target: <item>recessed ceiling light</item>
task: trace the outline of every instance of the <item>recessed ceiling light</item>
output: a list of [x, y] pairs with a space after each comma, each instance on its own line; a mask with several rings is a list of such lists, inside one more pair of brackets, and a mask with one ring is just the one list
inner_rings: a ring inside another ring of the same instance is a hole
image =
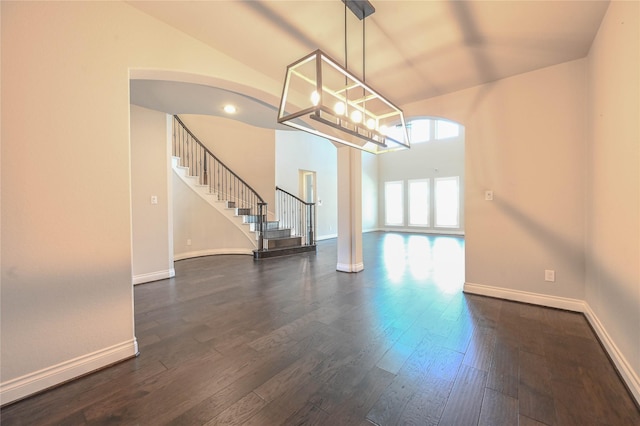
[[228, 104], [224, 106], [224, 111], [229, 114], [233, 114], [237, 112], [237, 110], [235, 106], [230, 104]]

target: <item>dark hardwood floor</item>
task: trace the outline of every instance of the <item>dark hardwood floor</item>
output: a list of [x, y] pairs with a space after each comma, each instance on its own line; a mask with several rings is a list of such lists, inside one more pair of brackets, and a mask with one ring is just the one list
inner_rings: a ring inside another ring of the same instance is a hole
[[186, 425], [221, 424], [274, 425], [562, 425], [640, 425], [640, 413], [582, 315], [461, 293], [464, 276], [464, 242], [461, 238], [373, 233], [364, 235], [365, 271], [354, 275], [336, 272], [336, 240], [320, 242], [317, 253], [254, 262], [250, 256], [205, 257], [176, 262], [176, 278], [135, 286], [135, 319], [140, 356], [1, 409], [1, 425], [160, 424]]

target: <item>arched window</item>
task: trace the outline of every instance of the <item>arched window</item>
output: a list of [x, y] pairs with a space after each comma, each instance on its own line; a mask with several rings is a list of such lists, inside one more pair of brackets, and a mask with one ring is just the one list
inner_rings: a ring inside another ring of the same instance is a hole
[[[434, 140], [444, 140], [454, 138], [460, 136], [460, 125], [452, 121], [442, 119], [424, 118], [413, 118], [415, 119], [408, 120], [406, 124], [411, 144], [415, 144], [422, 143]], [[393, 136], [394, 131], [400, 132], [400, 125], [395, 128], [390, 130], [390, 136]]]

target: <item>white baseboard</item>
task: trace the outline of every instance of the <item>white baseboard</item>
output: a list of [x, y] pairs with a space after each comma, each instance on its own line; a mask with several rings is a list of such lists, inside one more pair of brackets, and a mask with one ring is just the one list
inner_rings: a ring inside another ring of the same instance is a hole
[[55, 386], [123, 360], [136, 356], [138, 352], [138, 347], [136, 339], [134, 339], [93, 352], [23, 376], [0, 383], [0, 406], [26, 397], [49, 388]]
[[336, 270], [340, 272], [356, 273], [361, 271], [364, 270], [364, 265], [361, 261], [360, 263], [354, 264], [350, 264], [338, 263], [336, 267]]
[[316, 237], [316, 241], [329, 240], [327, 239], [337, 238], [337, 233], [335, 234], [330, 234], [319, 236]]
[[613, 361], [619, 373], [638, 404], [640, 405], [640, 379], [638, 375], [632, 368], [613, 340], [589, 305], [585, 302], [585, 309], [584, 314], [587, 319], [595, 331], [608, 354]]
[[149, 273], [134, 275], [132, 280], [134, 285], [165, 279], [171, 278], [175, 276], [175, 269], [171, 268], [171, 269]]
[[620, 375], [636, 401], [640, 406], [640, 378], [620, 351], [614, 341], [589, 305], [584, 300], [573, 299], [521, 291], [465, 282], [463, 291], [467, 293], [487, 296], [509, 300], [562, 309], [583, 313], [591, 326], [594, 330], [603, 346], [616, 367]]
[[584, 312], [585, 302], [581, 300], [522, 291], [473, 283], [465, 282], [463, 290], [466, 293], [482, 295], [521, 302], [526, 303], [561, 309], [578, 312]]
[[177, 261], [192, 258], [205, 256], [218, 255], [253, 255], [253, 249], [231, 248], [224, 248], [220, 249], [212, 249], [196, 251], [174, 254], [174, 260]]
[[385, 232], [391, 232], [419, 234], [438, 235], [465, 236], [464, 230], [460, 230], [458, 229], [454, 230], [444, 229], [426, 229], [422, 228], [402, 227], [384, 227], [378, 230]]

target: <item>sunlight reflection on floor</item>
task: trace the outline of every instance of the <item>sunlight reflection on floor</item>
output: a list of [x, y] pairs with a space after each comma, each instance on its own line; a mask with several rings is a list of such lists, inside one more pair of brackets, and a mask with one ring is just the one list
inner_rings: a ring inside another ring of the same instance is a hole
[[414, 284], [435, 284], [443, 294], [452, 294], [461, 291], [464, 283], [464, 242], [463, 238], [456, 236], [401, 234], [388, 233], [384, 235], [382, 256], [389, 281], [394, 284], [401, 285], [409, 280]]

